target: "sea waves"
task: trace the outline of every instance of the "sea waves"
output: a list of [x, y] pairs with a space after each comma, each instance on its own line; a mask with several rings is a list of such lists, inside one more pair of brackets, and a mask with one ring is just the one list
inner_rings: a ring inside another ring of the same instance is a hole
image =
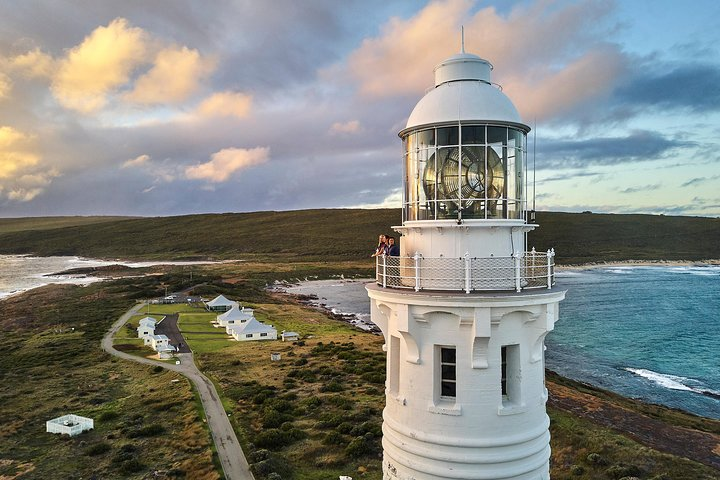
[[631, 368], [627, 367], [624, 370], [649, 380], [662, 387], [673, 390], [678, 390], [687, 391], [716, 398], [720, 398], [720, 392], [709, 388], [705, 386], [699, 381], [691, 378], [655, 372], [651, 370]]

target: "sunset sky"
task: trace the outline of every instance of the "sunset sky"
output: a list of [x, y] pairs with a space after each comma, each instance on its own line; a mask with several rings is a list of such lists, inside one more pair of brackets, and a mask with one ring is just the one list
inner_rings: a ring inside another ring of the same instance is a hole
[[400, 207], [402, 152], [398, 134], [416, 103], [433, 83], [433, 66], [460, 50], [460, 27], [464, 24], [466, 49], [494, 64], [493, 78], [518, 108], [525, 123], [536, 128], [537, 210], [720, 216], [720, 3], [714, 0], [556, 1], [421, 1], [253, 0], [237, 1], [159, 0], [93, 1], [11, 0], [0, 3], [0, 216], [81, 215], [157, 215], [337, 207]]

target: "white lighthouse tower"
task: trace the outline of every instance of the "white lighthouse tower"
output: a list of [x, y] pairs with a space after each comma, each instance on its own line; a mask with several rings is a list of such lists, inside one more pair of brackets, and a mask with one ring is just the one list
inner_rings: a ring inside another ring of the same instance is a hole
[[400, 136], [404, 145], [403, 225], [394, 229], [402, 234], [401, 257], [378, 257], [376, 283], [366, 286], [371, 300], [372, 319], [383, 331], [387, 356], [386, 406], [383, 413], [383, 471], [385, 480], [486, 479], [538, 480], [549, 479], [549, 419], [546, 412], [547, 391], [544, 384], [544, 339], [558, 318], [558, 305], [566, 292], [554, 290], [554, 252], [527, 251], [526, 233], [537, 226], [527, 222], [526, 135], [531, 128], [522, 123], [513, 103], [490, 81], [491, 64], [487, 61], [465, 52], [449, 58], [435, 68], [435, 86], [418, 102]]

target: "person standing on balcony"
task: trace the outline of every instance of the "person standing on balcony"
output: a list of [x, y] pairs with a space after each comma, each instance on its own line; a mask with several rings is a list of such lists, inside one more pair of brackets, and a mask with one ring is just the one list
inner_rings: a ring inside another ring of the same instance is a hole
[[399, 257], [400, 255], [400, 250], [399, 246], [395, 244], [395, 238], [391, 236], [387, 238], [387, 255], [393, 257]]
[[379, 235], [379, 242], [375, 252], [371, 255], [371, 257], [375, 257], [386, 254], [387, 245], [386, 242], [386, 237], [384, 234], [380, 234], [382, 235]]

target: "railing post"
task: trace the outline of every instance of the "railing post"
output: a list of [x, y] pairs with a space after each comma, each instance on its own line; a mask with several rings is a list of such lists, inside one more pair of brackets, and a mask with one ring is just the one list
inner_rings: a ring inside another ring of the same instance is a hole
[[551, 249], [547, 251], [547, 288], [551, 290], [552, 284], [552, 273], [551, 266], [552, 258], [554, 255], [554, 249]]
[[471, 259], [469, 253], [470, 252], [466, 252], [464, 257], [465, 271], [465, 294], [469, 294], [471, 290]]
[[520, 256], [518, 252], [513, 252], [512, 256], [514, 261], [515, 284], [515, 288], [517, 292], [521, 292], [521, 273]]
[[383, 287], [386, 288], [387, 286], [387, 258], [384, 254], [382, 255], [383, 261]]
[[420, 290], [420, 283], [419, 266], [419, 262], [420, 256], [419, 252], [415, 252], [415, 253], [413, 257], [414, 261], [415, 275], [415, 288], [414, 288], [416, 292]]

